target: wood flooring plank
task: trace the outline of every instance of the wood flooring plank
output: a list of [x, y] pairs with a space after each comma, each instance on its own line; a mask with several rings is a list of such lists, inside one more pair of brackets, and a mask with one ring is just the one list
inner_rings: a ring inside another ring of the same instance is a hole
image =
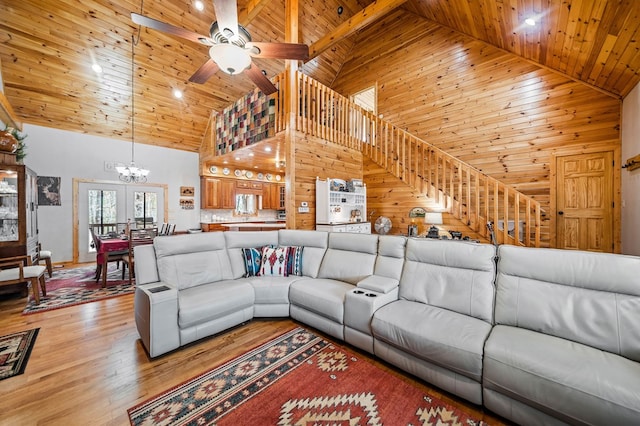
[[[133, 311], [133, 294], [61, 309], [28, 315], [21, 315], [27, 300], [17, 295], [0, 296], [0, 333], [3, 335], [40, 326], [40, 331], [24, 374], [0, 381], [0, 425], [45, 425], [56, 424], [129, 425], [127, 409], [217, 366], [299, 325], [290, 319], [259, 319], [197, 342], [155, 359], [149, 359], [140, 341], [135, 325]], [[505, 421], [484, 412], [480, 408], [428, 386], [422, 382], [379, 361], [373, 360], [375, 364], [434, 395], [494, 425], [502, 425]], [[364, 358], [373, 359], [370, 355], [349, 347]]]

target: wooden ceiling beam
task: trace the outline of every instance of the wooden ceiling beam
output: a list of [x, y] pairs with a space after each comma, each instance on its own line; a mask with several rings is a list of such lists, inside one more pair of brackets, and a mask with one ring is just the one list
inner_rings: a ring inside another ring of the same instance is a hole
[[311, 45], [309, 59], [310, 60], [316, 57], [336, 43], [374, 22], [381, 17], [405, 3], [408, 0], [381, 0], [374, 2], [357, 13], [348, 20], [343, 23]]
[[238, 20], [239, 24], [245, 27], [249, 25], [261, 12], [272, 0], [250, 0], [245, 7], [239, 9], [238, 14]]

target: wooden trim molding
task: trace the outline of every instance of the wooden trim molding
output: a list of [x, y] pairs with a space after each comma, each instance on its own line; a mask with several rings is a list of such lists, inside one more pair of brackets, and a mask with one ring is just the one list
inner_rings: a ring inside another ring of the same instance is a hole
[[[110, 184], [119, 185], [127, 185], [126, 183], [118, 181], [92, 179], [72, 178], [73, 202], [73, 228], [72, 232], [73, 256], [73, 263], [77, 264], [79, 260], [78, 236], [79, 232], [79, 185], [83, 183]], [[143, 186], [156, 187], [163, 188], [164, 205], [163, 210], [165, 221], [168, 219], [169, 206], [168, 201], [168, 184], [150, 183], [144, 183]]]
[[22, 122], [18, 120], [18, 119], [13, 109], [4, 94], [0, 91], [0, 120], [8, 126], [15, 128], [21, 131], [22, 129]]

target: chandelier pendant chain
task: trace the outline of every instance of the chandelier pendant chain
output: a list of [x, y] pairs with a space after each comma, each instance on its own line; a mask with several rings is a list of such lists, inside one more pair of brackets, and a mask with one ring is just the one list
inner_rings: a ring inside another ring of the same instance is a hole
[[135, 46], [140, 42], [140, 26], [139, 28], [137, 38], [134, 32], [131, 37], [131, 163], [127, 166], [120, 166], [115, 168], [119, 173], [119, 179], [124, 182], [129, 183], [143, 183], [147, 181], [147, 177], [149, 170], [137, 167], [135, 164], [135, 88], [134, 84], [135, 80]]

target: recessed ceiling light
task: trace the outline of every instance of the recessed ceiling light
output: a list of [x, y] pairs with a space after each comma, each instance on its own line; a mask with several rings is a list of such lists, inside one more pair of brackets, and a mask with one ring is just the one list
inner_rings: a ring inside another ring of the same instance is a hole
[[235, 160], [238, 161], [240, 160], [240, 157], [235, 157]]
[[254, 165], [254, 169], [257, 169], [258, 168], [257, 164], [255, 167]]
[[93, 64], [92, 65], [92, 69], [95, 73], [100, 74], [103, 72], [103, 69], [99, 64], [95, 63]]
[[272, 151], [271, 147], [267, 146], [266, 148], [265, 146], [265, 150], [266, 152], [270, 152]]
[[199, 11], [203, 11], [204, 9], [204, 3], [200, 0], [196, 0], [194, 3], [195, 8]]
[[534, 18], [527, 18], [526, 20], [525, 18], [525, 23], [530, 26], [535, 26], [536, 24], [536, 22]]
[[253, 151], [252, 153], [251, 151], [249, 154], [250, 157], [253, 157], [254, 155]]
[[183, 93], [182, 91], [178, 89], [174, 89], [173, 92], [173, 96], [178, 99], [181, 99], [183, 97]]

